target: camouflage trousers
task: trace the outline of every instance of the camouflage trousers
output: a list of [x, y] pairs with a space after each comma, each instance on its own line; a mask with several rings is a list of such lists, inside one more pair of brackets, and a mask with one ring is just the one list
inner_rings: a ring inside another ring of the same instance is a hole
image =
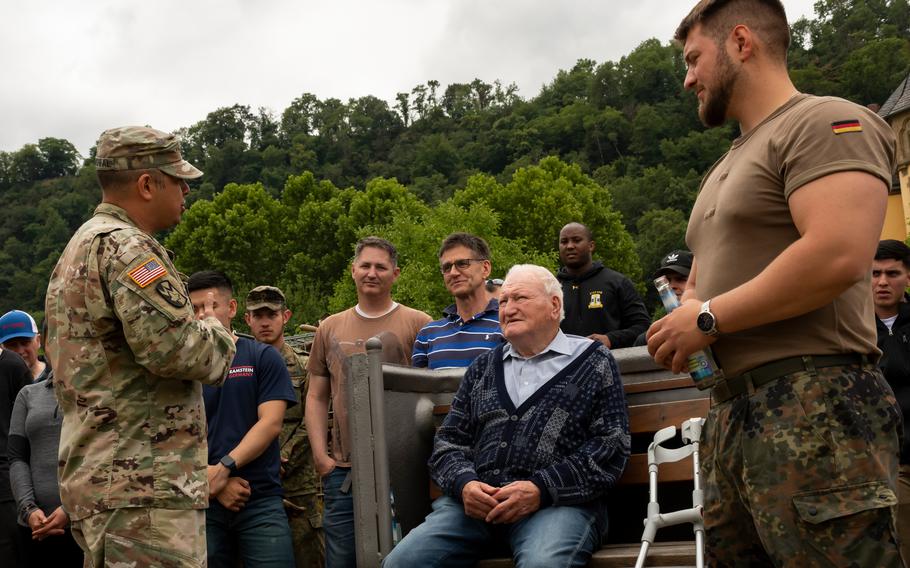
[[296, 568], [323, 568], [325, 564], [325, 550], [324, 537], [322, 529], [322, 516], [323, 512], [322, 501], [318, 494], [314, 493], [309, 495], [287, 496], [284, 500], [285, 510], [287, 514], [292, 536]]
[[902, 464], [899, 468], [898, 485], [898, 505], [897, 524], [900, 543], [901, 555], [905, 562], [910, 562], [910, 465], [906, 464]]
[[72, 535], [85, 554], [84, 568], [143, 568], [151, 566], [169, 568], [198, 568], [206, 566], [205, 511], [146, 508], [120, 508], [102, 512], [72, 523]]
[[857, 365], [797, 372], [766, 384], [754, 392], [711, 406], [701, 439], [702, 468], [705, 490], [706, 557], [711, 566], [866, 567], [901, 567], [895, 523], [897, 499], [896, 490], [900, 443], [901, 415], [892, 392], [879, 371]]

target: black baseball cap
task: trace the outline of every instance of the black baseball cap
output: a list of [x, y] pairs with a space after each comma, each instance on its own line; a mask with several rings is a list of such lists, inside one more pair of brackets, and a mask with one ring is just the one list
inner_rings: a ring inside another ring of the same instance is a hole
[[660, 266], [653, 276], [653, 279], [666, 274], [672, 272], [688, 277], [690, 273], [694, 256], [690, 251], [684, 250], [674, 250], [663, 257]]

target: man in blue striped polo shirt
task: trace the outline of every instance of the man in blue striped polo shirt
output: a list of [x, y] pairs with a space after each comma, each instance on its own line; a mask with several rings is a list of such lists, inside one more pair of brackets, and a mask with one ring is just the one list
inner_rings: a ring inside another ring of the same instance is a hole
[[499, 303], [486, 292], [485, 283], [491, 271], [490, 250], [485, 240], [472, 234], [458, 232], [450, 235], [443, 241], [438, 255], [442, 274], [446, 287], [455, 299], [455, 303], [444, 310], [444, 317], [428, 324], [419, 331], [413, 348], [412, 366], [434, 369], [466, 367], [478, 356], [503, 342], [498, 315]]

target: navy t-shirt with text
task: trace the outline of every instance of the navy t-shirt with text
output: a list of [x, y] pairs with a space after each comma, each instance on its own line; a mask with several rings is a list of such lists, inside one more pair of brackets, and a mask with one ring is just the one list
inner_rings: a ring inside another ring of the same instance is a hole
[[[222, 387], [202, 385], [208, 430], [207, 434], [209, 465], [217, 464], [222, 457], [234, 449], [258, 420], [258, 405], [275, 400], [286, 400], [289, 407], [297, 403], [296, 397], [285, 362], [277, 350], [273, 347], [241, 336], [237, 342], [237, 349], [227, 379]], [[250, 500], [283, 494], [279, 475], [280, 459], [279, 443], [276, 437], [261, 455], [232, 474], [250, 482], [251, 493]]]

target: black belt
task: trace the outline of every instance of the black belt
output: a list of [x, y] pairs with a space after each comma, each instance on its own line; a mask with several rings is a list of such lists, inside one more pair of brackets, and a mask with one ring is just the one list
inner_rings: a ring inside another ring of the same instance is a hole
[[811, 373], [820, 368], [855, 365], [861, 366], [871, 364], [871, 360], [867, 355], [852, 354], [796, 356], [775, 361], [760, 366], [740, 375], [719, 380], [714, 386], [711, 393], [712, 398], [715, 403], [722, 403], [745, 393], [754, 393], [756, 389], [779, 378], [799, 372], [806, 371]]

